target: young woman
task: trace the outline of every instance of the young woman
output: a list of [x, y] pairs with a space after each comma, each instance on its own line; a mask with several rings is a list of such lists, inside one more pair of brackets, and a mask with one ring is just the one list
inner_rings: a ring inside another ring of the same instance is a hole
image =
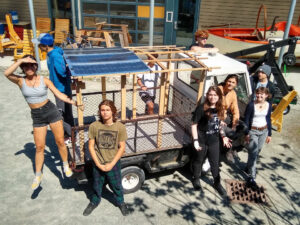
[[121, 168], [120, 159], [125, 151], [125, 145], [127, 138], [127, 134], [125, 126], [122, 123], [118, 122], [116, 117], [117, 111], [113, 102], [109, 100], [104, 100], [99, 105], [99, 116], [100, 120], [91, 124], [89, 128], [89, 151], [94, 162], [93, 175], [93, 183], [94, 193], [90, 202], [82, 214], [87, 217], [99, 204], [101, 200], [102, 191], [105, 180], [107, 180], [114, 194], [115, 199], [124, 217], [129, 214], [127, 206], [124, 202], [123, 191], [121, 180]]
[[202, 166], [204, 160], [207, 154], [211, 169], [212, 175], [214, 179], [214, 187], [222, 197], [226, 195], [225, 191], [221, 184], [219, 169], [219, 157], [220, 149], [219, 140], [220, 140], [219, 136], [221, 135], [223, 142], [224, 146], [231, 147], [231, 140], [225, 136], [225, 133], [222, 126], [220, 125], [220, 121], [224, 119], [224, 111], [222, 103], [222, 92], [217, 86], [213, 86], [208, 89], [205, 100], [204, 104], [199, 104], [195, 110], [192, 117], [192, 127], [191, 125], [194, 148], [194, 161], [192, 162], [193, 174], [193, 185], [196, 190], [201, 188], [200, 181]]
[[254, 102], [250, 102], [247, 106], [245, 113], [245, 122], [248, 128], [248, 133], [246, 137], [246, 141], [248, 144], [248, 158], [247, 165], [245, 171], [249, 176], [247, 180], [247, 185], [255, 189], [258, 187], [255, 181], [256, 173], [256, 163], [260, 152], [265, 142], [270, 144], [272, 132], [271, 118], [272, 106], [268, 101], [266, 101], [269, 96], [269, 90], [264, 87], [260, 87], [255, 91], [256, 99]]
[[[41, 182], [43, 174], [42, 173], [42, 169], [44, 161], [44, 152], [47, 130], [47, 126], [49, 125], [54, 135], [56, 143], [58, 147], [59, 153], [63, 162], [63, 169], [66, 176], [69, 177], [72, 175], [72, 171], [69, 167], [67, 159], [68, 153], [64, 141], [64, 133], [61, 116], [55, 105], [48, 99], [47, 94], [49, 88], [55, 96], [68, 103], [77, 106], [76, 101], [71, 100], [64, 94], [57, 90], [49, 79], [38, 75], [36, 73], [38, 66], [34, 57], [30, 55], [27, 55], [20, 59], [7, 69], [4, 74], [9, 80], [18, 85], [31, 110], [31, 115], [33, 122], [34, 139], [36, 147], [35, 160], [35, 177], [31, 186], [33, 190], [37, 189]], [[23, 71], [25, 75], [24, 77], [13, 74], [19, 66]]]
[[194, 43], [188, 48], [191, 50], [201, 53], [216, 53], [220, 50], [218, 48], [214, 47], [215, 46], [211, 44], [207, 44], [207, 40], [209, 36], [209, 34], [207, 30], [197, 30], [197, 32], [195, 32], [195, 43]]

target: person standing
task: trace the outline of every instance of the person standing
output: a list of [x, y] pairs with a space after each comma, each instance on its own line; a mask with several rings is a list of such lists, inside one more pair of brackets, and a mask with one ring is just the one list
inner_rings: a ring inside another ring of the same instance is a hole
[[[72, 98], [71, 83], [71, 79], [68, 67], [66, 65], [65, 61], [63, 57], [63, 51], [61, 48], [54, 46], [54, 38], [49, 34], [43, 33], [38, 37], [39, 43], [39, 47], [42, 51], [47, 52], [47, 63], [49, 71], [49, 77], [50, 79], [58, 90], [66, 95], [70, 98]], [[72, 106], [71, 105], [60, 100], [59, 98], [55, 97], [57, 109], [61, 112], [64, 120], [63, 125], [65, 133], [65, 142], [70, 144], [71, 131], [71, 127], [74, 126], [74, 122], [72, 110]]]
[[[142, 89], [139, 94], [142, 100], [145, 102], [146, 106], [146, 113], [150, 115], [154, 114], [154, 104], [156, 96], [156, 89], [158, 82], [159, 77], [160, 79], [160, 73], [158, 72], [153, 73], [153, 71], [161, 71], [161, 69], [158, 65], [153, 62], [149, 61], [147, 65], [151, 71], [150, 73], [140, 74], [138, 74], [137, 84], [138, 82], [138, 84], [141, 88]], [[157, 58], [159, 56], [156, 54], [152, 54], [153, 58]], [[148, 56], [148, 60], [151, 60], [152, 58]]]
[[116, 117], [117, 111], [113, 102], [109, 100], [104, 100], [99, 105], [99, 120], [92, 123], [89, 128], [89, 151], [93, 160], [93, 183], [94, 193], [90, 202], [82, 214], [87, 217], [99, 204], [101, 200], [102, 190], [106, 180], [107, 180], [114, 194], [115, 199], [123, 215], [125, 216], [129, 214], [127, 206], [124, 202], [123, 188], [121, 181], [121, 166], [120, 159], [125, 151], [125, 147], [127, 138], [127, 134], [125, 126], [120, 122], [118, 122]]
[[270, 103], [266, 101], [269, 96], [269, 92], [267, 88], [263, 87], [259, 87], [259, 88], [255, 90], [256, 99], [254, 102], [250, 102], [247, 106], [245, 113], [245, 122], [248, 128], [246, 137], [246, 141], [248, 144], [248, 158], [246, 166], [245, 171], [248, 175], [247, 181], [246, 185], [255, 189], [257, 189], [257, 185], [255, 181], [256, 175], [256, 165], [259, 154], [265, 142], [270, 144], [272, 132], [271, 117], [272, 107]]
[[[46, 139], [47, 127], [49, 125], [54, 135], [55, 140], [58, 147], [59, 153], [63, 162], [63, 169], [66, 176], [68, 177], [72, 176], [72, 171], [69, 167], [68, 162], [68, 154], [64, 139], [62, 117], [55, 105], [48, 99], [47, 94], [49, 88], [52, 91], [54, 95], [62, 101], [67, 102], [68, 104], [77, 106], [77, 102], [72, 100], [58, 90], [48, 78], [36, 74], [38, 66], [35, 59], [32, 55], [26, 55], [21, 59], [20, 59], [4, 71], [4, 75], [12, 82], [18, 85], [31, 110], [31, 115], [33, 122], [33, 129], [34, 141], [36, 146], [35, 161], [35, 177], [31, 186], [33, 190], [37, 189], [40, 185], [43, 176], [42, 169], [44, 162], [44, 151]], [[14, 74], [15, 71], [19, 66], [25, 74], [25, 78]]]
[[220, 136], [221, 136], [224, 146], [229, 147], [231, 146], [231, 140], [225, 136], [225, 133], [222, 126], [220, 121], [224, 119], [224, 112], [222, 102], [222, 93], [220, 89], [216, 86], [211, 86], [207, 91], [205, 100], [204, 104], [199, 104], [193, 113], [192, 120], [192, 124], [191, 128], [194, 146], [192, 167], [193, 171], [193, 185], [196, 190], [201, 189], [200, 178], [202, 170], [202, 165], [206, 156], [207, 155], [211, 168], [211, 172], [214, 179], [214, 183], [213, 186], [221, 196], [226, 196], [226, 193], [224, 189], [221, 184], [219, 164], [220, 145], [219, 144]]
[[216, 53], [220, 50], [218, 48], [214, 47], [215, 46], [211, 44], [207, 44], [207, 40], [209, 36], [209, 34], [207, 30], [197, 30], [197, 32], [195, 32], [195, 43], [194, 43], [191, 45], [190, 45], [189, 49], [195, 51], [195, 52], [204, 53]]

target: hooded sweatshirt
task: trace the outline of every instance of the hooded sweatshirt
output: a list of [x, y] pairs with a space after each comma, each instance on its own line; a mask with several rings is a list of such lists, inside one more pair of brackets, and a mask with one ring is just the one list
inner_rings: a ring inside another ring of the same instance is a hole
[[47, 63], [50, 74], [50, 79], [53, 83], [56, 88], [61, 92], [69, 96], [71, 93], [71, 80], [65, 61], [63, 57], [63, 51], [62, 49], [58, 47], [53, 47], [55, 48], [51, 51], [47, 53]]

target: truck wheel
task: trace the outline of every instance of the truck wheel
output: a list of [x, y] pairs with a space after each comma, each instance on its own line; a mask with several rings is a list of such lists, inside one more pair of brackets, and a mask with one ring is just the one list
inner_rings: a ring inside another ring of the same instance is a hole
[[283, 112], [283, 115], [287, 115], [290, 111], [290, 107], [289, 104]]
[[132, 166], [124, 168], [121, 171], [121, 178], [124, 194], [127, 194], [135, 192], [140, 189], [145, 179], [145, 174], [143, 170], [138, 167]]

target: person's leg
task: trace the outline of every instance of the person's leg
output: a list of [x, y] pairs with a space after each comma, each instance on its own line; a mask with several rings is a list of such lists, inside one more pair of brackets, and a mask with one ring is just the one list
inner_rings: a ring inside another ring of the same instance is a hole
[[42, 173], [41, 171], [43, 166], [44, 160], [44, 156], [45, 142], [47, 130], [47, 126], [44, 126], [40, 127], [35, 127], [33, 128], [34, 132], [34, 141], [36, 146], [35, 163], [35, 177], [31, 186], [33, 190], [37, 189], [39, 186], [41, 182], [42, 177]]
[[[70, 112], [68, 104], [67, 104], [63, 101], [56, 97], [55, 96], [56, 104], [57, 108], [63, 118], [63, 127], [65, 134], [65, 136], [71, 137], [71, 127], [73, 123], [74, 122], [70, 123], [70, 115], [68, 115]], [[72, 108], [71, 111], [72, 113]], [[72, 117], [73, 119], [73, 116]]]
[[200, 179], [202, 170], [202, 166], [204, 161], [207, 154], [207, 149], [205, 145], [201, 143], [199, 143], [201, 148], [203, 148], [199, 151], [193, 149], [193, 158], [191, 164], [192, 162], [192, 173], [193, 171], [192, 181], [194, 188], [195, 189], [197, 190], [201, 188]]
[[98, 206], [101, 201], [102, 192], [104, 183], [105, 183], [105, 172], [104, 172], [100, 170], [94, 165], [93, 168], [93, 186], [94, 194], [93, 194], [90, 202], [83, 212], [83, 215], [86, 216], [90, 215], [93, 210]]
[[250, 141], [248, 147], [248, 157], [246, 169], [249, 173], [250, 177], [255, 178], [256, 170], [256, 164], [257, 158], [259, 151], [258, 147], [259, 131], [257, 130], [250, 130], [249, 134], [250, 136]]
[[256, 165], [258, 158], [259, 154], [262, 149], [268, 135], [268, 130], [266, 129], [262, 131], [259, 131], [258, 142], [257, 150], [258, 148], [258, 150], [255, 162], [255, 169], [254, 173], [255, 172], [253, 177], [255, 180], [256, 176]]
[[147, 113], [150, 115], [154, 114], [154, 102], [150, 99], [149, 99], [146, 104], [147, 104]]
[[63, 164], [63, 168], [66, 176], [69, 177], [72, 175], [72, 171], [69, 167], [68, 162], [68, 152], [66, 146], [64, 142], [64, 135], [63, 124], [62, 120], [59, 120], [59, 121], [52, 123], [50, 123], [50, 127], [54, 135], [55, 140], [58, 147], [59, 153], [61, 157]]

